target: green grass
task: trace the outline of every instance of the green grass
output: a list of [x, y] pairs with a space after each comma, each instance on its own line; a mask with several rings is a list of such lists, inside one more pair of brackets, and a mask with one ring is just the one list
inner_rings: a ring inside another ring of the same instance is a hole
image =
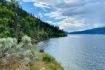
[[45, 70], [64, 70], [58, 62], [52, 57], [44, 52], [43, 53], [41, 52], [36, 52], [36, 54], [39, 58], [39, 61], [37, 62], [31, 67], [32, 69], [32, 70], [36, 69], [34, 70], [42, 70], [40, 69]]

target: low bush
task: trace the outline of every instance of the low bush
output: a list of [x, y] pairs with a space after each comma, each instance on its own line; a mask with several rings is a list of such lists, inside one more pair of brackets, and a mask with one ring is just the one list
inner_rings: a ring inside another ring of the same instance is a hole
[[51, 56], [47, 54], [43, 57], [43, 61], [49, 63], [53, 61], [55, 59], [51, 57]]
[[42, 49], [38, 50], [42, 53], [44, 52], [44, 49]]
[[[9, 67], [11, 69], [9, 70], [14, 70], [12, 68], [17, 66], [17, 68], [14, 69], [18, 69], [18, 67], [22, 66], [26, 67], [23, 69], [26, 70], [28, 69], [24, 69], [28, 67], [27, 66], [33, 65], [31, 64], [36, 61], [33, 59], [35, 58], [35, 54], [33, 50], [31, 49], [33, 49], [31, 41], [31, 38], [27, 36], [23, 36], [22, 39], [23, 40], [19, 43], [18, 44], [16, 38], [9, 38], [11, 37], [5, 38], [1, 38], [0, 41], [0, 70], [5, 70], [3, 69], [8, 70]], [[23, 70], [21, 68], [18, 70]]]

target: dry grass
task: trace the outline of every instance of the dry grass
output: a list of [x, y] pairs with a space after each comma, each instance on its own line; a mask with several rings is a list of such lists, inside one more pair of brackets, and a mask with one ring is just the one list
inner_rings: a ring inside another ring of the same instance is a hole
[[13, 57], [4, 58], [0, 59], [1, 60], [0, 63], [0, 70], [30, 70], [30, 67], [25, 64], [25, 62], [20, 59], [16, 59], [18, 58], [11, 56]]
[[47, 55], [43, 52], [44, 53], [36, 52], [36, 56], [38, 56], [38, 58], [37, 62], [33, 62], [33, 64], [31, 65], [27, 65], [27, 63], [25, 61], [14, 56], [11, 56], [3, 58], [0, 59], [0, 70], [63, 70], [63, 69], [55, 60], [54, 58], [51, 62], [47, 62], [43, 61], [43, 57]]

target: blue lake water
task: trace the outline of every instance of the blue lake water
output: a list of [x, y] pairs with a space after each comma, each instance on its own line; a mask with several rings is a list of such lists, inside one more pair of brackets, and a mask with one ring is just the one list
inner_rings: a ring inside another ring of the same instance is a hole
[[45, 51], [54, 57], [55, 57], [56, 60], [61, 64], [64, 69], [65, 70], [105, 70], [105, 35], [68, 35], [67, 37], [63, 37], [50, 39], [42, 42], [38, 43], [38, 46], [44, 49], [45, 49]]

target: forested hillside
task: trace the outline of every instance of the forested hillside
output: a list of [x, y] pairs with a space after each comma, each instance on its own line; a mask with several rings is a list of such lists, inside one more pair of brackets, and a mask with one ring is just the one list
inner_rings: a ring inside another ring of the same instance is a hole
[[5, 37], [16, 37], [18, 40], [19, 41], [22, 36], [26, 35], [30, 36], [33, 40], [33, 41], [37, 41], [42, 40], [48, 38], [54, 37], [65, 36], [65, 35], [64, 31], [60, 30], [59, 29], [58, 27], [54, 27], [54, 26], [48, 24], [48, 23], [41, 21], [41, 19], [33, 16], [22, 9], [18, 2], [15, 1], [17, 0], [11, 0], [11, 2], [7, 2], [6, 0], [0, 0], [0, 38]]

